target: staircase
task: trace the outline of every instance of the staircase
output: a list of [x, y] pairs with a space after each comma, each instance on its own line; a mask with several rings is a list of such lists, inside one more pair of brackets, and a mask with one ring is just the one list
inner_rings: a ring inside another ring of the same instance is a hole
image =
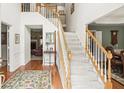
[[77, 89], [100, 89], [104, 88], [103, 84], [99, 81], [98, 82], [98, 77], [95, 71], [94, 70], [92, 63], [90, 61], [87, 56], [85, 52], [82, 48], [80, 43], [75, 33], [76, 32], [64, 32], [66, 37], [67, 44], [68, 46], [72, 52], [71, 68], [71, 80], [72, 88]]
[[[34, 8], [33, 6], [33, 12], [37, 12], [42, 16], [48, 20], [57, 27], [58, 31], [57, 33], [58, 39], [57, 38], [58, 46], [59, 47], [57, 52], [58, 52], [59, 63], [60, 65], [58, 71], [59, 69], [59, 72], [63, 88], [68, 88], [68, 89], [72, 88], [81, 89], [97, 89], [108, 88], [112, 88], [111, 77], [111, 63], [112, 55], [110, 51], [107, 52], [104, 48], [96, 39], [89, 30], [86, 30], [86, 43], [85, 52], [81, 45], [78, 38], [77, 37], [75, 32], [64, 32], [60, 18], [59, 14], [51, 9], [49, 6], [44, 5], [40, 4], [36, 4]], [[22, 12], [28, 12], [26, 11], [25, 10], [25, 6], [23, 10], [23, 3], [22, 5]], [[88, 57], [87, 55], [88, 53]]]

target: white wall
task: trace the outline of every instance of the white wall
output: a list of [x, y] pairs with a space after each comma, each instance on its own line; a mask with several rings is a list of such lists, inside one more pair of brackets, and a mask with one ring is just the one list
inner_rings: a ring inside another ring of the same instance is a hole
[[1, 21], [5, 23], [6, 24], [11, 25], [11, 26], [9, 30], [10, 35], [9, 33], [10, 38], [9, 36], [10, 50], [10, 55], [9, 53], [10, 57], [10, 71], [14, 71], [16, 69], [20, 66], [20, 44], [15, 44], [15, 34], [18, 33], [16, 34], [21, 34], [20, 31], [20, 16], [21, 12], [20, 11], [20, 5], [18, 4], [10, 3], [12, 4], [7, 3], [6, 5], [6, 3], [2, 3], [1, 6], [1, 12], [0, 10], [1, 14]]
[[25, 64], [27, 64], [31, 59], [31, 33], [30, 28], [26, 27], [24, 28], [25, 34]]
[[66, 4], [67, 14], [67, 23], [66, 21], [67, 25], [67, 31], [76, 31], [77, 34], [80, 40], [80, 42], [84, 43], [83, 44], [83, 48], [85, 45], [84, 46], [85, 42], [85, 33], [86, 25], [95, 20], [98, 18], [99, 18], [112, 11], [122, 6], [123, 4], [124, 6], [124, 4], [114, 3], [112, 4], [108, 3], [104, 4], [106, 3], [103, 3], [99, 4], [101, 3], [95, 4], [96, 3], [92, 4], [86, 3], [81, 4], [83, 3], [77, 4], [79, 3], [75, 4], [75, 10], [73, 14], [71, 16], [70, 11], [70, 5], [72, 4]]
[[[0, 4], [0, 11], [1, 9], [0, 14], [1, 14], [0, 17], [0, 21], [1, 21], [10, 26], [9, 31], [9, 40], [10, 48], [9, 46], [10, 52], [10, 70], [11, 72], [15, 70], [22, 65], [25, 65], [30, 59], [30, 54], [26, 54], [27, 50], [28, 47], [28, 49], [30, 48], [29, 44], [25, 43], [29, 40], [28, 38], [26, 42], [26, 37], [27, 37], [25, 33], [29, 34], [27, 33], [29, 32], [24, 32], [27, 31], [25, 27], [27, 25], [43, 25], [43, 33], [44, 37], [43, 40], [43, 44], [45, 44], [45, 33], [48, 32], [52, 32], [58, 29], [51, 23], [46, 19], [43, 17], [38, 13], [21, 13], [20, 10], [20, 4], [10, 3], [12, 4], [7, 3], [7, 5], [5, 2], [4, 4]], [[20, 34], [20, 44], [15, 44], [15, 34]], [[43, 46], [43, 50], [47, 49], [45, 48], [47, 47]], [[1, 56], [1, 48], [0, 49], [0, 58]], [[1, 45], [0, 43], [0, 48], [1, 46]], [[1, 29], [1, 25], [0, 27]], [[0, 42], [1, 43], [1, 39]], [[26, 46], [27, 45], [29, 46]]]
[[[46, 32], [53, 32], [58, 29], [50, 22], [45, 18], [38, 13], [32, 13], [34, 12], [30, 13], [22, 13], [21, 16], [21, 33], [22, 31], [21, 38], [21, 42], [22, 40], [21, 45], [21, 61], [22, 63], [20, 64], [24, 65], [28, 62], [25, 62], [28, 60], [25, 59], [26, 55], [25, 55], [27, 51], [25, 49], [25, 39], [26, 41], [25, 34], [25, 26], [28, 25], [28, 26], [31, 25], [36, 26], [34, 25], [39, 25], [43, 26], [43, 51], [47, 50], [46, 49], [45, 43], [46, 39], [45, 41], [46, 37]], [[26, 46], [28, 47], [30, 46], [27, 46], [27, 43]], [[26, 58], [29, 59], [31, 58]], [[44, 61], [44, 59], [42, 60]], [[42, 63], [44, 64], [46, 63]]]

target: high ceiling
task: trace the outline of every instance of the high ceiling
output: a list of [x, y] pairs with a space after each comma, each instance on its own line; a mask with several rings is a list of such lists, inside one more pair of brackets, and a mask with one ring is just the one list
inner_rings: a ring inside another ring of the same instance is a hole
[[100, 18], [93, 22], [93, 23], [100, 24], [124, 24], [124, 6], [120, 8], [115, 10], [108, 14]]

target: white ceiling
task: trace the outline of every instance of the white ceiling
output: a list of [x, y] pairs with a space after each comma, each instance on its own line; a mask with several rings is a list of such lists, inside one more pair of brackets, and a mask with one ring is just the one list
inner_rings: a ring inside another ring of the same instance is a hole
[[109, 13], [106, 15], [100, 18], [93, 22], [93, 23], [100, 24], [124, 24], [124, 6], [120, 8], [115, 10], [110, 13]]

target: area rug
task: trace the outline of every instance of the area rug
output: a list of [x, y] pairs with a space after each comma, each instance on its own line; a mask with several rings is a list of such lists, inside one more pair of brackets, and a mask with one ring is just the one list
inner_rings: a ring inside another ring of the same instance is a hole
[[22, 71], [18, 72], [11, 77], [3, 84], [2, 88], [5, 89], [50, 89], [51, 87], [51, 76], [49, 71], [32, 70], [28, 70], [26, 71]]

